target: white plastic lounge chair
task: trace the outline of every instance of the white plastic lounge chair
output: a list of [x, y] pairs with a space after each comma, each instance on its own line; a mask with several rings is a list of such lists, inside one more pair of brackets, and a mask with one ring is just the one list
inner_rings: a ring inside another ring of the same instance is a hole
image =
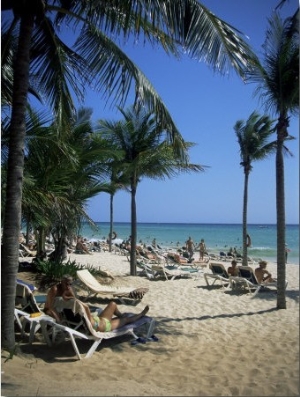
[[[192, 276], [190, 271], [182, 270], [179, 268], [171, 266], [165, 266], [156, 264], [152, 264], [151, 267], [154, 280], [156, 278], [162, 277], [166, 279], [167, 280], [174, 280], [177, 278], [191, 278]], [[197, 274], [197, 269], [196, 272]]]
[[33, 292], [37, 290], [37, 288], [31, 284], [29, 284], [21, 280], [17, 279], [16, 287], [15, 306], [20, 309], [26, 312], [30, 313], [39, 312], [40, 310], [40, 306], [46, 302], [46, 295], [35, 295]]
[[[229, 275], [223, 264], [219, 263], [211, 262], [209, 266], [210, 270], [211, 269], [212, 273], [204, 273], [204, 278], [208, 286], [213, 285], [216, 283], [214, 282], [220, 281], [221, 284], [224, 289], [227, 289], [230, 284], [229, 277]], [[212, 284], [209, 284], [208, 278], [209, 279], [213, 279], [213, 280]]]
[[[70, 327], [50, 321], [47, 319], [42, 319], [41, 323], [43, 334], [48, 345], [51, 346], [55, 343], [55, 339], [58, 332], [63, 332], [66, 337], [70, 339], [73, 347], [79, 361], [82, 357], [76, 342], [76, 338], [86, 339], [94, 341], [84, 357], [87, 358], [91, 357], [103, 339], [109, 339], [128, 334], [132, 335], [136, 340], [140, 338], [135, 334], [134, 330], [143, 325], [147, 324], [148, 328], [146, 338], [151, 339], [155, 325], [155, 320], [149, 316], [145, 316], [135, 322], [109, 332], [103, 332], [95, 331], [92, 326], [80, 301], [76, 300], [72, 302], [73, 306], [72, 310], [74, 314], [80, 314], [84, 321], [84, 329], [74, 329]], [[47, 325], [51, 325], [52, 337], [49, 337], [49, 333], [47, 330]], [[70, 308], [70, 300], [67, 307]]]
[[96, 278], [90, 273], [88, 269], [77, 270], [77, 276], [83, 286], [83, 287], [87, 289], [88, 294], [87, 298], [89, 298], [92, 294], [95, 298], [98, 294], [100, 295], [107, 296], [111, 295], [116, 298], [117, 298], [123, 302], [121, 298], [127, 298], [135, 300], [141, 300], [146, 292], [150, 289], [142, 287], [141, 288], [121, 287], [123, 288], [118, 287], [114, 287], [100, 284]]
[[[255, 297], [258, 292], [263, 288], [268, 288], [273, 286], [273, 287], [277, 288], [277, 283], [276, 281], [272, 282], [269, 282], [259, 283], [256, 277], [254, 270], [249, 266], [238, 266], [239, 272], [239, 277], [230, 277], [230, 284], [232, 288], [244, 288], [249, 291], [252, 297]], [[287, 287], [287, 282], [286, 285]]]
[[154, 277], [152, 271], [152, 265], [151, 265], [147, 263], [142, 260], [138, 260], [137, 258], [136, 265], [139, 269], [141, 269], [140, 275], [142, 276], [144, 275], [149, 279], [153, 279]]
[[17, 280], [16, 287], [15, 308], [14, 312], [15, 318], [20, 328], [22, 338], [25, 334], [25, 329], [27, 324], [29, 323], [29, 343], [33, 342], [35, 333], [40, 329], [40, 321], [42, 317], [46, 317], [55, 321], [52, 317], [46, 316], [42, 310], [41, 311], [40, 305], [44, 304], [46, 300], [46, 295], [34, 295], [33, 291], [37, 289], [36, 287], [21, 280]]
[[26, 282], [20, 279], [15, 280], [17, 281], [17, 283], [25, 285], [29, 287], [32, 292], [37, 291], [37, 287], [32, 284]]
[[31, 344], [34, 340], [35, 333], [41, 328], [41, 320], [46, 320], [50, 323], [55, 323], [55, 319], [47, 315], [40, 311], [40, 312], [33, 313], [31, 314], [22, 310], [15, 308], [14, 311], [15, 320], [16, 320], [21, 331], [21, 336], [24, 337], [25, 333], [26, 324], [29, 323], [29, 343]]

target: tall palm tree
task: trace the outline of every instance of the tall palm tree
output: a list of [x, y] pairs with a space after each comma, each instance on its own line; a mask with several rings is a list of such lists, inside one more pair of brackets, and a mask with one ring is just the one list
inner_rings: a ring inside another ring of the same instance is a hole
[[[192, 164], [187, 161], [183, 162], [166, 138], [168, 135], [158, 122], [153, 113], [147, 111], [143, 108], [137, 110], [133, 107], [126, 110], [119, 109], [125, 120], [114, 122], [104, 120], [100, 120], [97, 130], [105, 140], [109, 141], [114, 147], [124, 152], [124, 157], [122, 160], [122, 165], [119, 170], [120, 174], [120, 180], [129, 181], [131, 200], [131, 230], [130, 275], [136, 275], [136, 259], [137, 227], [136, 194], [138, 185], [144, 176], [153, 179], [160, 179], [169, 178], [182, 172], [196, 172], [203, 171], [204, 167], [200, 165]], [[193, 144], [184, 142], [186, 153], [185, 158], [188, 159], [188, 150]]]
[[263, 47], [264, 51], [262, 62], [258, 64], [248, 75], [249, 81], [256, 83], [257, 87], [255, 93], [260, 95], [266, 108], [277, 115], [276, 134], [277, 132], [276, 155], [276, 205], [277, 227], [277, 277], [278, 281], [277, 296], [277, 309], [286, 309], [285, 286], [286, 273], [285, 256], [285, 244], [286, 240], [285, 231], [285, 208], [284, 163], [283, 154], [284, 142], [289, 136], [288, 128], [290, 115], [299, 113], [299, 7], [297, 11], [292, 17], [282, 20], [276, 12], [269, 20], [269, 25], [266, 34], [265, 42]]
[[[50, 2], [43, 0], [2, 0], [0, 10], [11, 12], [3, 14], [2, 45], [1, 49], [3, 98], [11, 105], [11, 116], [6, 198], [3, 227], [3, 232], [1, 302], [2, 330], [1, 334], [2, 346], [11, 352], [15, 345], [14, 331], [14, 305], [15, 287], [18, 259], [18, 240], [21, 221], [21, 208], [24, 160], [25, 120], [28, 93], [31, 86], [44, 95], [55, 112], [58, 125], [65, 127], [58, 130], [66, 134], [69, 130], [68, 124], [74, 110], [72, 99], [72, 93], [82, 98], [85, 86], [90, 84], [108, 98], [119, 104], [124, 103], [131, 88], [135, 89], [135, 101], [144, 103], [158, 118], [173, 140], [180, 135], [171, 117], [160, 98], [144, 75], [116, 44], [114, 40], [140, 37], [143, 32], [148, 42], [154, 44], [158, 43], [169, 53], [179, 55], [181, 47], [194, 59], [205, 59], [214, 69], [225, 72], [232, 67], [241, 75], [255, 57], [237, 30], [218, 18], [196, 0], [135, 1], [77, 0], [72, 1], [54, 0]], [[70, 47], [60, 39], [59, 33], [64, 26], [76, 33], [74, 47]], [[9, 84], [8, 77], [13, 70], [13, 84]], [[179, 154], [184, 155], [183, 145], [178, 145]]]
[[272, 128], [272, 122], [268, 116], [260, 116], [255, 110], [249, 117], [247, 121], [242, 120], [238, 120], [234, 126], [234, 128], [238, 141], [240, 149], [241, 165], [244, 171], [244, 182], [243, 205], [242, 227], [243, 237], [243, 265], [247, 266], [248, 259], [247, 248], [247, 217], [248, 195], [248, 185], [249, 175], [253, 167], [252, 166], [253, 161], [263, 160], [267, 156], [275, 151], [275, 142], [269, 142], [269, 139], [274, 132]]

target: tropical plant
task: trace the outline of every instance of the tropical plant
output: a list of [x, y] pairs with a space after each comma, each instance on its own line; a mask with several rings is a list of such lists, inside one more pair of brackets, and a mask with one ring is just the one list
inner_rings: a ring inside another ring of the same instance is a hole
[[[140, 37], [143, 31], [147, 41], [153, 44], [159, 43], [168, 52], [179, 56], [181, 47], [193, 59], [203, 59], [215, 69], [225, 73], [232, 66], [240, 75], [255, 57], [246, 43], [242, 40], [238, 31], [218, 18], [196, 0], [132, 1], [117, 0], [111, 2], [100, 0], [78, 0], [70, 1], [54, 0], [50, 2], [43, 0], [2, 0], [0, 9], [6, 12], [3, 17], [1, 49], [2, 71], [2, 96], [4, 101], [12, 107], [10, 124], [6, 195], [2, 242], [2, 261], [1, 338], [3, 347], [12, 352], [15, 344], [14, 331], [14, 306], [15, 286], [18, 258], [18, 240], [21, 223], [21, 207], [24, 163], [25, 119], [28, 93], [32, 86], [35, 91], [45, 95], [54, 112], [61, 133], [69, 133], [68, 125], [73, 113], [72, 92], [82, 99], [85, 87], [90, 84], [108, 98], [119, 104], [124, 103], [131, 89], [135, 89], [135, 103], [143, 102], [155, 114], [172, 139], [176, 139], [180, 134], [166, 108], [150, 83], [134, 63], [130, 61], [113, 40], [136, 38]], [[74, 46], [71, 48], [59, 38], [65, 27], [76, 33]], [[9, 78], [13, 74], [13, 84]]]
[[[154, 179], [159, 179], [170, 178], [182, 172], [196, 172], [203, 171], [204, 167], [196, 164], [192, 164], [187, 161], [183, 162], [174, 149], [173, 145], [167, 140], [168, 134], [157, 121], [153, 113], [146, 111], [144, 107], [137, 110], [133, 107], [126, 110], [119, 109], [125, 120], [115, 121], [100, 120], [98, 124], [97, 130], [101, 135], [103, 139], [111, 143], [112, 146], [124, 153], [124, 157], [121, 162], [118, 172], [119, 176], [119, 180], [129, 181], [129, 189], [131, 196], [131, 215], [130, 270], [131, 275], [136, 275], [136, 251], [137, 227], [136, 194], [138, 185], [143, 177]], [[194, 144], [187, 142], [181, 142], [184, 146], [186, 153], [184, 158], [188, 159], [188, 149]]]
[[267, 115], [260, 116], [255, 110], [249, 117], [247, 121], [242, 120], [238, 120], [234, 126], [235, 131], [240, 149], [241, 165], [244, 171], [244, 182], [242, 227], [243, 241], [243, 266], [247, 266], [248, 259], [247, 246], [248, 235], [247, 230], [247, 218], [248, 196], [248, 187], [249, 175], [253, 167], [252, 166], [253, 161], [263, 160], [265, 158], [270, 154], [275, 152], [276, 148], [276, 141], [269, 142], [269, 139], [274, 132], [272, 128], [272, 121]]
[[278, 281], [277, 296], [277, 309], [286, 309], [285, 285], [286, 275], [285, 252], [285, 244], [286, 240], [285, 231], [285, 195], [284, 164], [283, 153], [284, 143], [289, 136], [288, 128], [290, 115], [299, 113], [299, 7], [297, 11], [292, 17], [282, 20], [276, 12], [268, 21], [269, 26], [266, 32], [266, 37], [263, 48], [264, 50], [262, 62], [257, 64], [255, 68], [248, 73], [248, 81], [256, 83], [255, 94], [259, 94], [264, 104], [266, 109], [271, 111], [277, 115], [277, 123], [275, 127], [277, 135], [276, 150], [276, 206], [277, 228], [277, 277]]
[[44, 251], [45, 236], [51, 233], [54, 240], [58, 255], [57, 259], [60, 259], [61, 247], [66, 238], [71, 238], [78, 233], [82, 221], [88, 221], [92, 226], [96, 227], [84, 209], [87, 200], [103, 191], [107, 191], [108, 187], [106, 180], [106, 168], [105, 164], [107, 155], [117, 156], [106, 148], [106, 144], [93, 134], [91, 122], [91, 109], [82, 108], [77, 111], [72, 121], [68, 135], [59, 134], [60, 138], [57, 137], [56, 124], [46, 128], [36, 129], [30, 137], [27, 147], [25, 159], [22, 210], [33, 228], [38, 231], [39, 249]]
[[52, 286], [51, 285], [60, 281], [64, 275], [68, 275], [72, 276], [76, 281], [77, 277], [77, 271], [80, 270], [87, 269], [92, 274], [96, 276], [100, 275], [99, 270], [92, 266], [87, 264], [85, 265], [76, 263], [76, 260], [71, 261], [70, 259], [64, 262], [60, 261], [43, 260], [34, 258], [31, 264], [31, 267], [36, 274], [36, 278], [38, 281], [41, 289], [46, 289]]

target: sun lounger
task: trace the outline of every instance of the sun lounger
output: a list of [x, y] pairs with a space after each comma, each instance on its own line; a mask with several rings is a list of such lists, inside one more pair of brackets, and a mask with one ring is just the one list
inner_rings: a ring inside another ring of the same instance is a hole
[[140, 274], [141, 276], [145, 275], [148, 279], [153, 279], [154, 277], [153, 273], [152, 272], [152, 265], [151, 265], [147, 263], [142, 260], [138, 260], [136, 261], [136, 265], [140, 270], [141, 268]]
[[39, 306], [46, 302], [46, 295], [34, 295], [34, 291], [38, 289], [33, 285], [29, 284], [24, 281], [17, 279], [16, 287], [15, 306], [14, 315], [21, 332], [22, 337], [25, 335], [26, 325], [29, 325], [29, 343], [33, 342], [35, 333], [40, 329], [40, 320], [43, 318], [47, 318], [54, 321], [52, 318], [44, 314], [44, 313]]
[[21, 336], [24, 338], [26, 325], [29, 324], [29, 341], [30, 345], [34, 340], [34, 337], [36, 333], [41, 327], [41, 322], [42, 320], [46, 320], [50, 323], [54, 323], [55, 319], [45, 314], [41, 311], [35, 313], [31, 313], [31, 314], [22, 310], [15, 308], [14, 311], [15, 320], [16, 320], [19, 327], [21, 331]]
[[[83, 320], [84, 326], [79, 329], [74, 329], [68, 326], [52, 322], [47, 319], [43, 319], [41, 323], [43, 334], [48, 345], [51, 346], [55, 343], [56, 337], [59, 332], [69, 339], [70, 339], [77, 357], [80, 361], [82, 357], [76, 342], [76, 338], [91, 340], [93, 343], [85, 355], [85, 359], [91, 357], [101, 343], [103, 339], [109, 339], [128, 334], [133, 336], [135, 340], [139, 339], [135, 332], [136, 329], [144, 325], [148, 326], [146, 339], [151, 339], [155, 325], [155, 320], [149, 316], [145, 316], [135, 322], [109, 332], [103, 332], [95, 331], [92, 326], [80, 301], [75, 300], [72, 302], [73, 306], [72, 310], [74, 314], [79, 314]], [[47, 325], [51, 325], [50, 335], [47, 329]], [[67, 306], [70, 310], [70, 301]]]
[[[152, 264], [151, 267], [154, 280], [160, 277], [161, 277], [167, 280], [174, 280], [177, 278], [191, 278], [191, 271], [186, 271], [174, 266], [163, 266], [165, 265]], [[197, 270], [194, 272], [197, 273]]]
[[37, 290], [35, 286], [27, 283], [21, 280], [17, 279], [16, 287], [15, 306], [21, 310], [29, 313], [40, 312], [40, 306], [46, 302], [46, 295], [35, 295], [33, 292]]
[[17, 283], [20, 284], [22, 284], [28, 286], [31, 291], [33, 292], [37, 290], [37, 287], [32, 284], [26, 282], [20, 279], [17, 279]]
[[[219, 263], [211, 262], [209, 266], [209, 269], [210, 267], [212, 273], [204, 273], [204, 278], [208, 286], [216, 284], [214, 283], [218, 281], [219, 281], [224, 289], [227, 289], [230, 283], [228, 273], [223, 264]], [[209, 284], [209, 279], [213, 280], [212, 284]]]
[[100, 295], [105, 296], [112, 296], [121, 300], [123, 304], [124, 302], [122, 298], [126, 298], [134, 300], [141, 300], [146, 292], [150, 289], [143, 287], [139, 288], [125, 287], [116, 287], [104, 285], [100, 284], [96, 278], [90, 273], [88, 269], [77, 270], [77, 276], [80, 281], [82, 286], [87, 290], [88, 295], [87, 297]]
[[259, 291], [265, 288], [273, 287], [277, 288], [277, 281], [269, 282], [259, 283], [256, 277], [254, 270], [249, 266], [238, 266], [239, 272], [239, 277], [230, 277], [230, 284], [231, 288], [242, 288], [246, 289], [250, 293], [252, 297], [255, 297]]

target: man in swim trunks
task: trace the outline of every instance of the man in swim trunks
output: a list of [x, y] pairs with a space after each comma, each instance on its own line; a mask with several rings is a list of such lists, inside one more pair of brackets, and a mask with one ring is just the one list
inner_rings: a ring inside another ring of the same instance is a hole
[[229, 275], [230, 276], [235, 276], [233, 277], [239, 276], [239, 269], [238, 269], [236, 260], [232, 260], [230, 268], [229, 266], [227, 272]]
[[277, 280], [273, 278], [270, 272], [266, 270], [267, 264], [267, 262], [265, 261], [260, 261], [259, 263], [259, 267], [255, 269], [255, 273], [258, 283], [264, 283], [273, 282]]
[[101, 313], [97, 315], [92, 315], [87, 305], [85, 308], [87, 315], [93, 327], [97, 331], [104, 332], [108, 332], [121, 327], [127, 324], [132, 323], [138, 320], [144, 316], [149, 310], [149, 306], [146, 306], [143, 311], [138, 314], [130, 316], [123, 315], [119, 310], [115, 302], [111, 301]]
[[187, 250], [189, 255], [189, 259], [191, 260], [193, 256], [195, 247], [195, 245], [191, 237], [189, 236], [188, 240], [186, 242], [186, 248]]

